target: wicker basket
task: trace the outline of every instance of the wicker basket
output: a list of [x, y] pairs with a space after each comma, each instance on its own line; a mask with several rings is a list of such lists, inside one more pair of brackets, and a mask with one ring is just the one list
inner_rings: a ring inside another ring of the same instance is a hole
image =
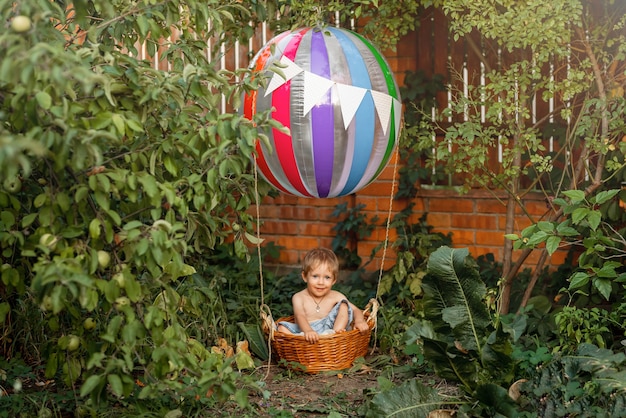
[[[275, 325], [271, 318], [271, 314], [260, 314], [264, 321], [264, 329], [271, 341], [272, 350], [277, 357], [288, 362], [297, 362], [304, 366], [307, 373], [316, 373], [322, 371], [341, 370], [350, 368], [356, 358], [364, 356], [368, 350], [371, 332], [376, 327], [377, 319], [378, 301], [371, 299], [364, 311], [364, 315], [369, 326], [369, 332], [363, 333], [356, 329], [341, 333], [320, 336], [319, 341], [313, 345], [307, 342], [304, 336], [282, 333], [275, 330]], [[286, 321], [294, 323], [294, 316], [279, 318], [276, 322]]]

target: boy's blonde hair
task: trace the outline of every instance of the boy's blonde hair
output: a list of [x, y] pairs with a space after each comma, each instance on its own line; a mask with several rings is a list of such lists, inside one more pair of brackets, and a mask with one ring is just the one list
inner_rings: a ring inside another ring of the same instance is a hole
[[339, 262], [337, 256], [332, 250], [325, 248], [317, 248], [309, 251], [305, 256], [303, 260], [302, 269], [303, 274], [306, 275], [314, 268], [321, 264], [326, 264], [332, 272], [333, 279], [337, 278], [339, 270]]

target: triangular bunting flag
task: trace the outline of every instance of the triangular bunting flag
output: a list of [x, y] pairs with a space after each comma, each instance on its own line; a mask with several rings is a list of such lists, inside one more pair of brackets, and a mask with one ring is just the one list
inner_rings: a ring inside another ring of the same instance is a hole
[[285, 78], [281, 75], [274, 72], [271, 79], [265, 92], [265, 96], [270, 94], [279, 87], [299, 74], [304, 70], [287, 57], [281, 56], [280, 63], [286, 67], [279, 69], [284, 73]]
[[354, 117], [368, 89], [345, 84], [337, 83], [337, 86], [345, 129], [347, 129]]
[[400, 130], [401, 129], [402, 109], [402, 104], [399, 100], [394, 98], [393, 100], [394, 106], [395, 124], [395, 128], [396, 140], [399, 136]]
[[334, 83], [332, 80], [322, 77], [310, 72], [306, 71], [304, 73], [304, 104], [303, 115], [306, 115], [319, 101], [322, 96], [331, 88]]
[[390, 95], [376, 91], [370, 90], [373, 97], [374, 102], [377, 112], [384, 134], [386, 135], [388, 130], [390, 120], [392, 103], [392, 99], [393, 99]]

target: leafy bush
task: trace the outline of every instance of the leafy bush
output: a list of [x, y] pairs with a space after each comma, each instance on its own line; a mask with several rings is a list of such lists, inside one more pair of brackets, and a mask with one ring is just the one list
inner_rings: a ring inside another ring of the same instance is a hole
[[620, 349], [626, 335], [626, 303], [622, 303], [612, 311], [597, 307], [587, 308], [578, 308], [571, 306], [564, 307], [555, 316], [560, 346], [559, 348], [565, 353], [573, 352], [582, 343], [593, 344], [601, 348]]
[[331, 248], [340, 260], [341, 268], [349, 270], [359, 268], [362, 264], [362, 260], [355, 250], [356, 245], [358, 241], [370, 237], [378, 220], [377, 216], [370, 219], [361, 211], [365, 208], [365, 204], [359, 204], [352, 208], [348, 209], [346, 203], [341, 203], [336, 206], [331, 216], [334, 218], [341, 218], [332, 229], [337, 233], [332, 241]]
[[[249, 120], [238, 114], [221, 112], [222, 93], [235, 106], [245, 90], [258, 88], [263, 78], [250, 79], [248, 70], [222, 71], [212, 64], [213, 51], [207, 50], [207, 38], [216, 35], [218, 49], [226, 42], [245, 38], [258, 17], [240, 4], [193, 0], [169, 2], [97, 1], [52, 2], [47, 0], [0, 1], [0, 45], [0, 323], [3, 329], [2, 357], [12, 360], [19, 353], [41, 380], [55, 379], [57, 390], [73, 393], [68, 411], [87, 404], [95, 411], [117, 402], [142, 404], [144, 408], [178, 409], [181, 395], [202, 404], [235, 400], [241, 408], [246, 406], [246, 393], [256, 382], [241, 375], [232, 360], [210, 350], [220, 332], [239, 329], [219, 318], [227, 309], [216, 296], [225, 280], [206, 267], [220, 261], [209, 256], [222, 244], [232, 256], [246, 258], [246, 233], [252, 221], [247, 211], [254, 199], [254, 179], [249, 170], [255, 142], [264, 136], [257, 130], [271, 123], [266, 113]], [[157, 50], [168, 71], [159, 70], [151, 61], [138, 58], [137, 47], [141, 43], [153, 57]], [[17, 17], [28, 18], [33, 25], [26, 31], [15, 31], [8, 22]], [[226, 41], [220, 34], [228, 33], [233, 37]], [[267, 186], [259, 185], [262, 196]]]
[[579, 345], [575, 353], [571, 355], [555, 355], [553, 359], [539, 364], [533, 376], [526, 382], [521, 385], [520, 407], [524, 411], [520, 416], [531, 417], [541, 416], [616, 417], [624, 416], [626, 408], [626, 355], [589, 344], [584, 343]]
[[520, 235], [512, 234], [506, 236], [513, 240], [516, 248], [534, 248], [540, 245], [544, 245], [549, 254], [553, 254], [561, 245], [572, 245], [578, 249], [578, 266], [569, 279], [568, 288], [562, 291], [570, 292], [579, 299], [578, 303], [597, 304], [603, 301], [619, 300], [626, 291], [626, 272], [621, 262], [617, 261], [626, 254], [626, 248], [623, 228], [615, 228], [614, 222], [609, 219], [608, 209], [617, 205], [617, 197], [619, 189], [601, 191], [588, 198], [582, 190], [568, 190], [563, 192], [564, 198], [555, 198], [551, 203], [562, 208], [566, 218], [559, 222], [541, 221], [524, 229]]

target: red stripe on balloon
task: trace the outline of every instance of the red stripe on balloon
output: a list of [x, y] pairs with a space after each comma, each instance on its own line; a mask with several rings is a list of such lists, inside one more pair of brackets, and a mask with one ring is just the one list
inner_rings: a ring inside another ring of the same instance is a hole
[[[277, 156], [288, 180], [295, 189], [304, 196], [312, 196], [307, 190], [302, 181], [295, 157], [293, 146], [293, 142], [291, 136], [274, 129], [273, 134], [276, 147]], [[275, 109], [272, 115], [275, 120], [281, 123], [285, 127], [290, 128], [291, 124], [290, 112], [291, 108], [291, 81], [288, 81], [274, 91], [272, 95], [272, 105]], [[283, 56], [295, 62], [296, 53], [304, 35], [310, 29], [304, 29], [297, 33], [293, 33], [289, 42], [284, 51]]]
[[[267, 163], [261, 146], [261, 142], [257, 139], [256, 146], [257, 155], [255, 157], [255, 162], [265, 177], [268, 182], [278, 189], [286, 193], [290, 193], [287, 189], [283, 187], [273, 174]], [[253, 71], [262, 71], [268, 59], [272, 57], [272, 52], [271, 45], [279, 42], [284, 36], [288, 35], [288, 31], [272, 39], [258, 55]], [[258, 91], [254, 90], [244, 96], [244, 116], [250, 120], [252, 119], [257, 110], [257, 99]]]

